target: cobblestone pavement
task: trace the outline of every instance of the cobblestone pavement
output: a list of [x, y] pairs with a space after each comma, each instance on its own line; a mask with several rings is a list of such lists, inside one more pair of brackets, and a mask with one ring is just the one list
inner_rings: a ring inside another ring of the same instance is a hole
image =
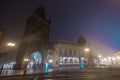
[[91, 70], [87, 69], [85, 70], [79, 70], [73, 71], [61, 72], [57, 72], [46, 74], [37, 74], [22, 76], [2, 76], [1, 75], [0, 80], [120, 80], [120, 72], [117, 70]]

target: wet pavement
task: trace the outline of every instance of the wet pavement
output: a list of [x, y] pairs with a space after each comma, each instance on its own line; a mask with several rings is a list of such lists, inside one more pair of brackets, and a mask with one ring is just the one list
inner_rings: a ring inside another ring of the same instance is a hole
[[71, 72], [59, 72], [55, 73], [43, 74], [36, 74], [32, 75], [20, 76], [14, 76], [4, 77], [0, 77], [0, 80], [120, 80], [120, 72], [118, 71], [75, 71]]

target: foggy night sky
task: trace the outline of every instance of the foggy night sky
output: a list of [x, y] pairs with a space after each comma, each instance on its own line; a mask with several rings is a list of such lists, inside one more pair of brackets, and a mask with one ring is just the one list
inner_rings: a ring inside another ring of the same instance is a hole
[[52, 22], [51, 23], [51, 28], [50, 37], [51, 41], [56, 40], [61, 40], [74, 41], [74, 42], [78, 40], [79, 35], [83, 35], [87, 40], [90, 44], [95, 52], [102, 55], [109, 56], [109, 54], [112, 54], [116, 49], [120, 48], [120, 1], [118, 0], [0, 0], [0, 26], [8, 30], [9, 35], [11, 40], [19, 40], [23, 34], [26, 23], [27, 18], [32, 15], [35, 9], [40, 5], [41, 5], [45, 8], [47, 19], [51, 18]]

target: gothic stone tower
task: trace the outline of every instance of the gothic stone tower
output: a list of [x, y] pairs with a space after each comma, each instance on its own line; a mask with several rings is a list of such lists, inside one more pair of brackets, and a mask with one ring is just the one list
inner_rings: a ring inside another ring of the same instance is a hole
[[[27, 19], [25, 32], [22, 39], [18, 53], [17, 57], [16, 62], [15, 68], [23, 68], [25, 67], [25, 63], [24, 59], [26, 58], [30, 59], [28, 60], [31, 61], [30, 58], [31, 60], [31, 56], [34, 52], [41, 53], [37, 56], [42, 57], [42, 58], [38, 60], [41, 60], [41, 64], [42, 66], [45, 60], [48, 47], [49, 41], [50, 24], [50, 20], [47, 20], [45, 17], [45, 13], [44, 8], [40, 6], [41, 7], [38, 7], [35, 11], [32, 16]], [[34, 64], [33, 61], [32, 59], [32, 64]], [[34, 63], [37, 64], [37, 63], [38, 62]]]

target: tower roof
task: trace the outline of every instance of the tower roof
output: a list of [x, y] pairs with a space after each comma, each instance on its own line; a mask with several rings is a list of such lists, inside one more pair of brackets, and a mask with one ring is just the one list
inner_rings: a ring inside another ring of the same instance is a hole
[[41, 6], [40, 6], [34, 11], [34, 15], [35, 15], [43, 19], [45, 19], [45, 9]]

